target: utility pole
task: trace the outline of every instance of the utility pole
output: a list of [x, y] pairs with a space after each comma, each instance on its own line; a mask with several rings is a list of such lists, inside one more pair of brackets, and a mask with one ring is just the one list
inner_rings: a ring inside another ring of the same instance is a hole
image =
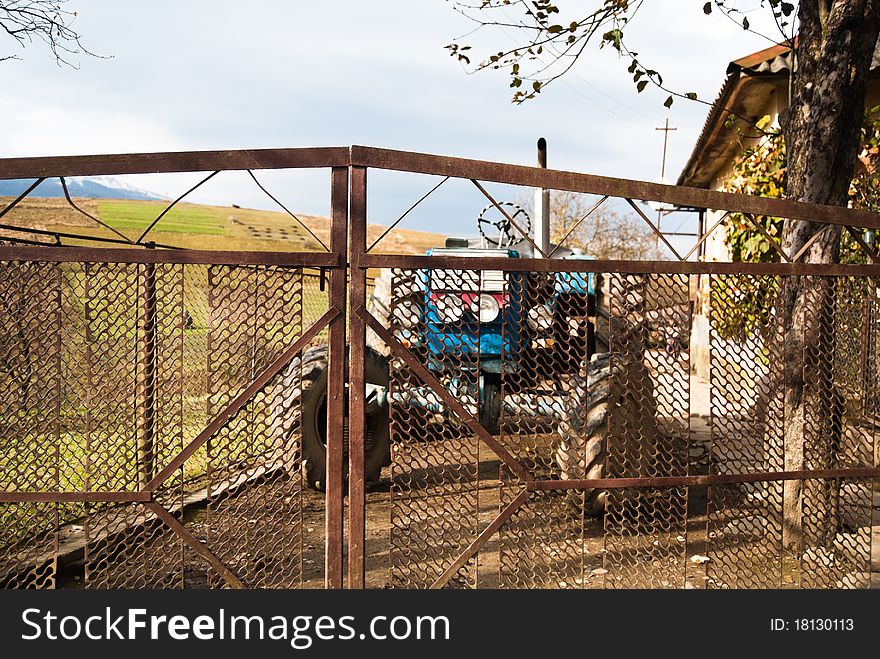
[[[668, 140], [669, 132], [677, 130], [677, 127], [670, 127], [669, 117], [666, 117], [664, 126], [656, 126], [655, 131], [663, 131], [664, 135], [662, 156], [661, 173], [661, 182], [665, 184], [665, 174]], [[659, 233], [661, 230], [662, 206], [657, 209], [657, 229]], [[657, 246], [659, 249], [659, 235], [656, 239]]]

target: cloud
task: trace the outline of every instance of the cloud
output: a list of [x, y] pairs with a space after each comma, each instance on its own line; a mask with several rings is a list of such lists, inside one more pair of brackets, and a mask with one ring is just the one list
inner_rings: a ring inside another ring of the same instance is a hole
[[[8, 156], [141, 151], [363, 144], [532, 164], [538, 135], [549, 139], [551, 167], [651, 180], [659, 174], [662, 140], [654, 125], [668, 114], [661, 108], [665, 94], [649, 89], [637, 95], [623, 62], [610, 49], [590, 50], [570, 75], [524, 106], [511, 106], [506, 71], [466, 75], [442, 46], [472, 27], [445, 2], [386, 0], [304, 3], [153, 0], [149, 5], [93, 0], [79, 5], [78, 26], [91, 49], [113, 59], [83, 58], [80, 69], [58, 68], [45, 52], [29, 51], [24, 61], [0, 64], [7, 94], [0, 100], [0, 111], [11, 128], [0, 133], [0, 153]], [[634, 48], [676, 88], [714, 100], [729, 60], [767, 45], [717, 17], [703, 17], [700, 1], [649, 2], [628, 29]], [[329, 192], [316, 173], [265, 173], [266, 178], [292, 208], [307, 213], [327, 213]], [[684, 164], [705, 117], [706, 107], [677, 101], [669, 116], [679, 126], [670, 143], [668, 171], [675, 173]], [[426, 228], [441, 223], [470, 226], [481, 201], [462, 191], [416, 215], [411, 222]], [[402, 211], [425, 191], [425, 178], [397, 176], [393, 185], [377, 186], [370, 206], [384, 217]], [[230, 174], [194, 196], [203, 201], [271, 206], [253, 185]], [[138, 185], [173, 197], [193, 180], [190, 175], [137, 180]], [[485, 43], [501, 43], [505, 35], [486, 31], [478, 37]]]

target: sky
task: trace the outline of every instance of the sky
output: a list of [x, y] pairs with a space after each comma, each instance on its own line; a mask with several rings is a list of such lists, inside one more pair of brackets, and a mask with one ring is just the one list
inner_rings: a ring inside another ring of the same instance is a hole
[[[610, 49], [591, 45], [570, 73], [524, 105], [513, 105], [506, 71], [468, 73], [443, 47], [475, 27], [446, 0], [353, 0], [299, 1], [153, 0], [147, 1], [70, 0], [67, 7], [78, 12], [75, 26], [89, 49], [104, 58], [78, 57], [79, 69], [57, 65], [48, 52], [36, 44], [22, 51], [0, 40], [0, 47], [20, 55], [20, 60], [0, 62], [0, 79], [5, 92], [0, 98], [0, 157], [218, 149], [324, 146], [358, 144], [533, 165], [537, 137], [546, 137], [551, 168], [655, 181], [660, 174], [663, 138], [656, 128], [667, 118], [678, 129], [670, 134], [666, 177], [674, 182], [703, 126], [708, 106], [679, 100], [668, 112], [662, 105], [667, 94], [649, 87], [639, 95], [626, 71], [629, 62]], [[768, 46], [770, 41], [746, 32], [719, 15], [704, 16], [702, 0], [647, 0], [627, 31], [628, 44], [675, 89], [712, 101], [718, 93], [729, 61]], [[486, 203], [469, 183], [446, 185], [408, 217], [403, 227], [472, 234], [476, 216]], [[370, 222], [389, 224], [438, 181], [430, 177], [370, 171], [368, 209]], [[259, 173], [261, 181], [294, 212], [327, 215], [329, 207], [329, 176], [322, 170]], [[223, 173], [187, 198], [196, 202], [271, 208], [272, 204], [243, 173]], [[198, 173], [124, 178], [128, 182], [173, 199], [202, 177]], [[486, 28], [469, 37], [477, 54], [512, 45], [510, 32]], [[765, 9], [749, 13], [751, 24], [771, 34]], [[492, 188], [510, 202], [523, 198], [523, 190]], [[758, 2], [739, 2], [745, 10]]]

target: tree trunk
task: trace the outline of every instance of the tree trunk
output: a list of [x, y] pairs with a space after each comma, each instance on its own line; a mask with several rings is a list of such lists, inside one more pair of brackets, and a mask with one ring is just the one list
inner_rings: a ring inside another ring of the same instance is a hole
[[[860, 134], [864, 114], [868, 75], [880, 28], [877, 12], [880, 0], [802, 0], [799, 10], [800, 25], [790, 106], [782, 118], [787, 157], [787, 190], [790, 199], [811, 203], [844, 206], [848, 203], [848, 192], [860, 144]], [[796, 277], [787, 282], [780, 311], [787, 330], [784, 341], [785, 413], [785, 470], [813, 468], [808, 454], [832, 460], [836, 442], [833, 419], [837, 406], [830, 374], [834, 348], [833, 319], [825, 311], [833, 309], [833, 285], [828, 278]], [[838, 263], [841, 227], [786, 220], [783, 232], [783, 249], [794, 257], [819, 231], [823, 232], [800, 259], [809, 263]], [[787, 548], [796, 549], [803, 545], [802, 482], [787, 481], [784, 490], [784, 541]], [[831, 517], [830, 501], [819, 514]], [[833, 534], [837, 529], [830, 518], [825, 526]]]

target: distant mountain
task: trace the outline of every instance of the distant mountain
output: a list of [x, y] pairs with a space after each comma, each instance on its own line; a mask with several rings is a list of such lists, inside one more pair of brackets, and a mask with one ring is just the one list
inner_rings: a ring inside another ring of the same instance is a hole
[[[154, 201], [166, 199], [151, 192], [136, 188], [112, 177], [101, 176], [99, 177], [81, 177], [65, 179], [71, 197], [83, 198], [108, 199], [148, 200]], [[26, 190], [33, 183], [33, 179], [13, 179], [11, 180], [0, 180], [0, 197], [16, 197]], [[28, 197], [48, 197], [52, 198], [65, 196], [59, 178], [54, 178], [43, 181]]]

